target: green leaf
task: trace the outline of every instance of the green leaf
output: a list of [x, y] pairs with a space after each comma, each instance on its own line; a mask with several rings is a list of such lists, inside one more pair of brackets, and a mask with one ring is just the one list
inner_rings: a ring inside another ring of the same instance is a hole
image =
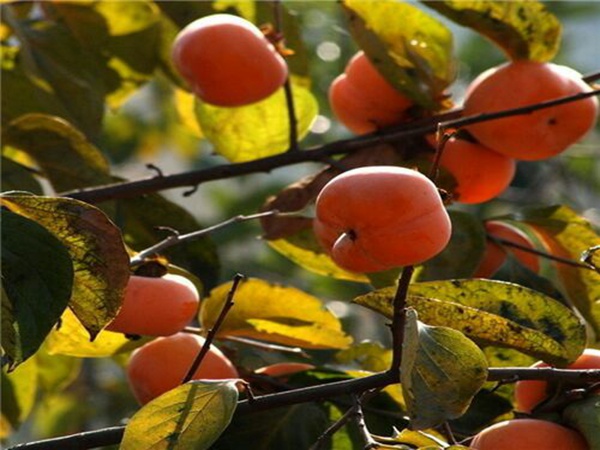
[[200, 450], [209, 449], [230, 423], [237, 404], [238, 394], [235, 380], [221, 381], [193, 381], [180, 386], [162, 395], [143, 406], [131, 419], [126, 427], [119, 450], [143, 450], [154, 449], [184, 450], [191, 449]]
[[[474, 279], [416, 283], [410, 285], [407, 305], [417, 310], [421, 321], [436, 326], [447, 326], [458, 330], [481, 344], [512, 348], [534, 357], [555, 365], [564, 366], [574, 361], [581, 353], [586, 344], [585, 329], [578, 316], [559, 302], [538, 292], [510, 283], [492, 280]], [[396, 288], [389, 287], [355, 298], [354, 302], [381, 313], [388, 317], [392, 318], [392, 302]]]
[[38, 349], [67, 306], [70, 299], [74, 273], [69, 253], [61, 241], [45, 228], [33, 221], [4, 209], [1, 210], [2, 223], [2, 249], [1, 253], [2, 269], [2, 347], [9, 361], [10, 371], [34, 354]]
[[425, 429], [437, 426], [450, 419], [458, 418], [465, 413], [476, 393], [481, 389], [487, 378], [487, 360], [479, 348], [459, 331], [446, 327], [429, 326], [417, 321], [417, 312], [413, 309], [407, 309], [406, 326], [400, 377], [403, 392], [406, 402], [412, 429]]
[[[218, 107], [197, 101], [196, 106], [196, 115], [201, 128], [207, 139], [213, 144], [215, 152], [232, 162], [242, 162], [279, 154], [289, 148], [289, 122], [286, 110], [287, 106], [283, 87], [271, 96], [257, 103], [245, 106], [233, 108]], [[292, 79], [293, 100], [297, 119], [298, 139], [302, 139], [308, 132], [318, 112], [318, 105], [316, 99], [306, 87], [300, 85]]]
[[122, 302], [124, 288], [129, 278], [129, 258], [122, 239], [120, 231], [107, 217], [103, 212], [93, 206], [73, 199], [35, 196], [16, 193], [8, 193], [0, 197], [0, 203], [14, 212], [37, 222], [51, 232], [68, 250], [74, 269], [74, 278], [72, 295], [68, 305], [89, 333], [92, 340], [103, 327], [114, 318]]
[[472, 214], [460, 211], [450, 210], [449, 214], [452, 222], [452, 232], [450, 242], [440, 254], [426, 262], [417, 277], [417, 281], [427, 281], [470, 277], [478, 266], [485, 252], [486, 240], [485, 231], [480, 221]]
[[65, 120], [59, 117], [33, 113], [22, 116], [7, 125], [4, 135], [4, 143], [24, 151], [35, 160], [56, 191], [66, 191], [78, 188], [110, 183], [112, 179], [109, 175], [109, 167], [108, 162], [100, 151], [78, 130]]
[[36, 396], [38, 388], [38, 369], [37, 358], [34, 357], [29, 359], [7, 375], [3, 370], [1, 376], [1, 392], [2, 414], [2, 422], [6, 422], [10, 426], [11, 430], [5, 430], [0, 427], [0, 437], [6, 437], [6, 434], [17, 429], [27, 418], [31, 412], [36, 402]]
[[16, 161], [2, 155], [0, 166], [1, 166], [1, 175], [0, 177], [2, 185], [0, 189], [2, 191], [7, 191], [16, 190], [25, 191], [36, 194], [42, 194], [42, 190], [41, 186], [33, 174], [32, 170]]
[[600, 396], [592, 394], [585, 399], [570, 403], [563, 411], [562, 416], [566, 423], [577, 430], [583, 435], [587, 442], [590, 450], [600, 450]]
[[[295, 288], [273, 284], [257, 279], [246, 279], [240, 284], [235, 292], [235, 307], [230, 310], [218, 331], [219, 336], [235, 335], [287, 345], [321, 349], [340, 349], [348, 347], [352, 340], [342, 329], [341, 322], [330, 311], [326, 309], [320, 300]], [[232, 286], [231, 282], [220, 285], [211, 291], [209, 297], [205, 298], [201, 304], [200, 321], [204, 328], [209, 329], [215, 324]]]
[[369, 282], [369, 278], [361, 274], [349, 272], [336, 265], [333, 261], [323, 250], [317, 241], [311, 229], [306, 229], [286, 238], [272, 240], [268, 240], [267, 244], [276, 251], [302, 267], [315, 273], [333, 278], [351, 281], [362, 282]]
[[453, 81], [455, 76], [455, 63], [453, 59], [453, 37], [451, 32], [440, 22], [416, 7], [405, 2], [385, 2], [374, 0], [344, 0], [343, 4], [352, 36], [381, 73], [390, 83], [420, 106], [429, 110], [440, 109], [440, 105], [444, 98], [444, 92]]
[[560, 48], [562, 28], [558, 18], [552, 14], [542, 2], [533, 0], [521, 2], [503, 2], [488, 0], [469, 2], [455, 0], [439, 1], [421, 1], [427, 6], [446, 16], [458, 24], [464, 26], [469, 27], [487, 37], [500, 47], [510, 59], [526, 59], [544, 62], [552, 60]]
[[[594, 230], [589, 222], [567, 206], [553, 206], [545, 208], [524, 211], [519, 218], [531, 226], [537, 236], [549, 252], [556, 256], [578, 261], [587, 250], [600, 244], [600, 235]], [[590, 339], [600, 341], [600, 273], [590, 269], [575, 267], [570, 265], [554, 262], [549, 267], [548, 278], [556, 284], [568, 300], [585, 319], [593, 331]]]

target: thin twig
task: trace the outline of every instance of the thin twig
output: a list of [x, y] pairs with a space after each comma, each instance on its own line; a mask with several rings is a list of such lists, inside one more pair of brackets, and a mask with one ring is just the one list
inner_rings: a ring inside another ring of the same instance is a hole
[[135, 266], [143, 263], [145, 259], [153, 255], [160, 253], [169, 248], [182, 243], [198, 239], [208, 234], [226, 227], [232, 224], [258, 219], [279, 214], [278, 210], [270, 210], [264, 212], [248, 215], [239, 215], [209, 227], [182, 235], [177, 233], [172, 234], [156, 244], [148, 248], [143, 250], [132, 257], [130, 261], [130, 266]]
[[408, 289], [414, 270], [414, 266], [405, 266], [402, 271], [393, 301], [393, 315], [391, 327], [392, 337], [392, 361], [390, 371], [399, 374], [399, 369], [401, 364], [406, 312], [406, 300], [408, 293]]
[[217, 332], [225, 319], [229, 311], [234, 305], [233, 299], [239, 285], [244, 278], [244, 276], [240, 274], [236, 274], [233, 279], [232, 285], [221, 311], [214, 324], [207, 334], [205, 342], [200, 350], [182, 381], [183, 384], [191, 380], [203, 359], [210, 349], [212, 342], [216, 336]]
[[366, 424], [363, 411], [362, 404], [363, 401], [367, 401], [371, 396], [366, 397], [370, 392], [366, 392], [359, 398], [358, 396], [354, 396], [354, 417], [360, 434], [365, 442], [364, 450], [374, 449], [378, 447], [378, 443], [374, 440]]

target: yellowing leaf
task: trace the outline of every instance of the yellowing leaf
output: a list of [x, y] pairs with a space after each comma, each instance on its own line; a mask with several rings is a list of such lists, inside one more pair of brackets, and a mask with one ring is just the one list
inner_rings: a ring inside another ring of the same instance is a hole
[[28, 417], [35, 404], [38, 385], [38, 367], [37, 358], [33, 357], [26, 361], [9, 374], [7, 374], [2, 371], [1, 376], [2, 427], [0, 427], [0, 437], [5, 437], [18, 428], [21, 423]]
[[[524, 353], [557, 365], [565, 365], [575, 360], [581, 353], [586, 343], [584, 327], [579, 318], [569, 309], [557, 301], [540, 293], [515, 284], [491, 280], [452, 280], [435, 282], [413, 283], [410, 288], [407, 304], [417, 310], [422, 321], [430, 325], [447, 326], [460, 331], [471, 338], [483, 344], [512, 348]], [[392, 313], [392, 301], [396, 288], [389, 287], [355, 298], [355, 302], [390, 317]]]
[[292, 261], [304, 268], [318, 274], [338, 279], [360, 282], [369, 282], [368, 278], [362, 274], [353, 273], [345, 270], [336, 265], [333, 261], [323, 250], [317, 242], [313, 232], [307, 229], [286, 238], [266, 241], [269, 246]]
[[451, 19], [458, 24], [471, 28], [485, 36], [495, 43], [512, 59], [526, 59], [544, 62], [552, 60], [560, 47], [562, 27], [557, 17], [552, 14], [543, 3], [535, 0], [523, 1], [506, 1], [484, 0], [474, 1], [454, 0], [442, 1], [422, 1], [426, 5]]
[[45, 346], [48, 353], [52, 355], [65, 355], [83, 358], [99, 358], [106, 357], [133, 350], [149, 340], [149, 338], [134, 340], [128, 339], [124, 334], [107, 331], [102, 331], [95, 337], [94, 341], [90, 341], [89, 334], [75, 316], [71, 310], [67, 309], [62, 316], [60, 322], [60, 326], [52, 330], [49, 334], [45, 342]]
[[91, 205], [73, 199], [14, 194], [4, 194], [0, 199], [2, 205], [19, 214], [37, 222], [51, 232], [67, 249], [73, 263], [74, 273], [73, 289], [69, 306], [87, 330], [92, 340], [103, 327], [114, 318], [122, 302], [124, 288], [129, 278], [129, 258], [119, 230], [102, 211]]
[[182, 89], [176, 89], [174, 93], [174, 98], [176, 110], [182, 123], [191, 133], [200, 138], [203, 137], [202, 131], [198, 123], [195, 113], [195, 95]]
[[[326, 348], [339, 349], [346, 348], [351, 342], [351, 338], [345, 334], [338, 319], [324, 307], [320, 300], [295, 288], [272, 284], [258, 279], [247, 279], [241, 283], [235, 293], [234, 305], [227, 315], [219, 330], [219, 335], [224, 336], [230, 335], [247, 337], [281, 344], [311, 348]], [[212, 290], [209, 296], [201, 303], [200, 320], [203, 327], [208, 329], [213, 326], [222, 308], [233, 283], [225, 283]]]
[[[276, 93], [264, 100], [254, 104], [235, 108], [222, 108], [197, 101], [196, 112], [199, 124], [207, 139], [213, 144], [215, 152], [232, 162], [242, 162], [279, 154], [289, 148], [289, 124], [284, 91], [281, 87]], [[303, 138], [308, 132], [318, 112], [318, 105], [316, 100], [308, 89], [292, 81], [293, 96], [297, 122], [298, 139]]]
[[134, 415], [126, 426], [120, 450], [187, 450], [191, 449], [198, 450], [208, 449], [229, 425], [237, 405], [238, 393], [235, 380], [221, 381], [211, 381], [206, 380], [189, 382], [163, 394], [145, 405]]
[[420, 106], [430, 110], [440, 109], [444, 91], [454, 79], [455, 71], [453, 56], [453, 37], [451, 32], [440, 22], [408, 2], [373, 0], [343, 0], [343, 6], [349, 20], [349, 27], [353, 37], [382, 74], [390, 83]]
[[414, 309], [407, 310], [405, 336], [400, 376], [403, 393], [407, 406], [412, 429], [425, 429], [437, 426], [448, 420], [458, 418], [464, 414], [476, 393], [481, 389], [487, 378], [487, 361], [483, 353], [473, 342], [458, 331], [447, 327], [429, 326], [417, 321], [417, 314]]

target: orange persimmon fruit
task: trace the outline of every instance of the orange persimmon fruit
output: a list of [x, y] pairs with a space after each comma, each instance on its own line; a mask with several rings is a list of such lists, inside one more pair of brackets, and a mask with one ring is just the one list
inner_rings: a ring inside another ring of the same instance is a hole
[[[594, 96], [576, 101], [538, 110], [531, 113], [491, 120], [467, 126], [467, 128], [476, 138], [480, 142], [498, 152], [520, 160], [538, 160], [550, 158], [560, 153], [583, 137], [593, 128], [598, 116], [598, 99]], [[550, 63], [521, 60], [506, 63], [483, 72], [470, 84], [466, 91], [464, 103], [464, 115], [468, 116], [494, 112], [521, 107], [580, 93], [589, 92], [592, 88], [582, 80], [580, 74], [571, 68]]]
[[394, 88], [378, 71], [361, 50], [349, 61], [343, 74], [339, 75], [332, 83], [328, 93], [330, 105], [337, 119], [351, 131], [356, 134], [364, 134], [375, 131], [380, 128], [400, 123], [408, 118], [408, 109], [414, 105], [412, 101]]
[[176, 37], [172, 47], [172, 59], [181, 76], [187, 81], [195, 94], [206, 103], [224, 107], [235, 107], [255, 103], [268, 97], [283, 85], [288, 75], [288, 69], [285, 61], [263, 34], [260, 29], [250, 22], [240, 17], [228, 14], [215, 14], [197, 19], [182, 29]]
[[[127, 375], [130, 386], [135, 397], [140, 404], [144, 404], [158, 396], [180, 385], [190, 368], [205, 342], [202, 336], [181, 332], [170, 336], [156, 338], [133, 351], [127, 366]], [[209, 379], [226, 379], [239, 378], [238, 372], [233, 364], [215, 345], [211, 345], [210, 349], [193, 375], [192, 380]]]
[[[516, 410], [522, 412], [529, 413], [542, 401], [547, 397], [547, 382], [540, 380], [523, 380], [515, 383], [514, 397], [515, 399]], [[576, 370], [579, 369], [600, 369], [600, 350], [596, 349], [588, 348], [571, 364], [566, 368]], [[548, 367], [548, 365], [540, 361], [531, 366], [534, 367]]]
[[197, 315], [200, 299], [199, 293], [193, 283], [183, 276], [172, 274], [167, 274], [159, 278], [147, 277], [132, 275], [127, 284], [122, 305], [116, 317], [105, 328], [110, 331], [133, 335], [156, 336], [167, 336], [182, 330]]
[[[509, 252], [523, 265], [532, 271], [537, 273], [540, 268], [539, 257], [535, 254], [506, 245], [501, 245], [489, 239], [487, 239], [484, 256], [475, 272], [474, 277], [479, 278], [488, 278], [496, 273], [505, 261]], [[534, 249], [534, 246], [527, 236], [521, 230], [500, 221], [487, 221], [484, 225], [487, 234], [519, 244], [530, 249]]]
[[401, 266], [417, 264], [433, 257], [445, 248], [451, 236], [451, 222], [435, 184], [425, 176], [415, 170], [394, 166], [371, 166], [353, 169], [338, 175], [327, 183], [317, 196], [313, 229], [318, 240], [337, 265], [352, 272], [377, 272]]
[[549, 421], [525, 418], [527, 419], [518, 419], [508, 420], [491, 425], [477, 434], [468, 447], [477, 450], [508, 450], [512, 449], [533, 450], [589, 450], [589, 446], [582, 435], [577, 431]]

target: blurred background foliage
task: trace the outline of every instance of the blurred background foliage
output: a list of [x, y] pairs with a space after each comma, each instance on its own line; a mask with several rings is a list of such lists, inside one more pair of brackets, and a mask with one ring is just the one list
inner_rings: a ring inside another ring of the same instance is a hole
[[[164, 48], [160, 73], [144, 67], [142, 56], [137, 67], [119, 67], [117, 73], [128, 81], [113, 92], [116, 81], [93, 72], [94, 62], [90, 62], [90, 76], [99, 92], [111, 92], [107, 111], [102, 104], [94, 114], [105, 114], [101, 129], [93, 130], [94, 142], [108, 158], [114, 175], [127, 179], [144, 178], [155, 173], [145, 165], [152, 164], [166, 174], [204, 168], [227, 163], [224, 158], [213, 153], [213, 148], [190, 119], [191, 106], [175, 83], [180, 83], [168, 65], [168, 45], [179, 27], [199, 16], [221, 11], [246, 15], [253, 2], [220, 0], [215, 2], [164, 2], [157, 7], [169, 20], [162, 19], [152, 26], [143, 29], [145, 43]], [[27, 421], [14, 438], [15, 442], [113, 425], [137, 408], [124, 380], [120, 356], [108, 361], [84, 361], [82, 369], [77, 359], [65, 357], [49, 361], [31, 360], [28, 364], [46, 364], [41, 372], [52, 387], [34, 410], [32, 419]], [[237, 273], [295, 286], [327, 301], [330, 308], [344, 319], [346, 330], [357, 339], [387, 340], [387, 329], [379, 316], [348, 304], [354, 296], [367, 292], [368, 286], [312, 274], [283, 257], [260, 240], [260, 224], [248, 221], [214, 233], [221, 270], [214, 274], [213, 285], [228, 281]], [[567, 204], [600, 228], [600, 136], [597, 131], [562, 155], [542, 163], [519, 162], [516, 179], [502, 198], [476, 206], [454, 205], [453, 209], [470, 212], [481, 219], [516, 212], [527, 206]], [[294, 50], [294, 44], [304, 45], [297, 49], [301, 61], [291, 70], [305, 79], [318, 103], [319, 114], [301, 144], [303, 148], [351, 137], [351, 133], [335, 120], [327, 101], [327, 88], [358, 49], [351, 37], [341, 8], [336, 1], [284, 1], [283, 5], [298, 24], [287, 44]], [[266, 198], [305, 175], [314, 173], [320, 166], [313, 164], [303, 164], [270, 172], [203, 184], [193, 195], [182, 195], [190, 189], [173, 189], [162, 194], [185, 209], [202, 224], [209, 225], [237, 215], [256, 212]], [[600, 13], [600, 2], [553, 1], [544, 3], [563, 23], [562, 47], [553, 62], [570, 66], [585, 74], [600, 70], [600, 48], [595, 41]], [[427, 8], [415, 3], [440, 20], [454, 32], [458, 71], [452, 92], [455, 103], [459, 105], [466, 85], [480, 72], [504, 61], [505, 57], [493, 44], [472, 31], [458, 26]], [[6, 45], [3, 49], [3, 65], [11, 65], [11, 45], [23, 37], [11, 26], [15, 17], [3, 23], [0, 33]], [[10, 15], [38, 18], [42, 2], [14, 2]], [[106, 45], [115, 55], [122, 51], [130, 51], [121, 40], [88, 40], [85, 29], [79, 28], [80, 38], [95, 45]], [[281, 356], [249, 350], [245, 357], [250, 367], [276, 361]], [[52, 373], [72, 373], [76, 381], [66, 390], [51, 385]], [[65, 56], [59, 50], [48, 48], [45, 60], [36, 62], [39, 70], [54, 71], [51, 62]], [[262, 18], [269, 16], [265, 1], [257, 13]], [[3, 107], [9, 96], [26, 94], [3, 92]], [[30, 39], [34, 40], [48, 30], [40, 29]], [[163, 41], [157, 37], [156, 27], [162, 27]], [[235, 345], [227, 343], [225, 350], [239, 351]], [[122, 24], [131, 31], [137, 23]], [[96, 95], [91, 92], [63, 95]], [[323, 354], [323, 362], [332, 355]], [[23, 87], [27, 95], [35, 95]]]

